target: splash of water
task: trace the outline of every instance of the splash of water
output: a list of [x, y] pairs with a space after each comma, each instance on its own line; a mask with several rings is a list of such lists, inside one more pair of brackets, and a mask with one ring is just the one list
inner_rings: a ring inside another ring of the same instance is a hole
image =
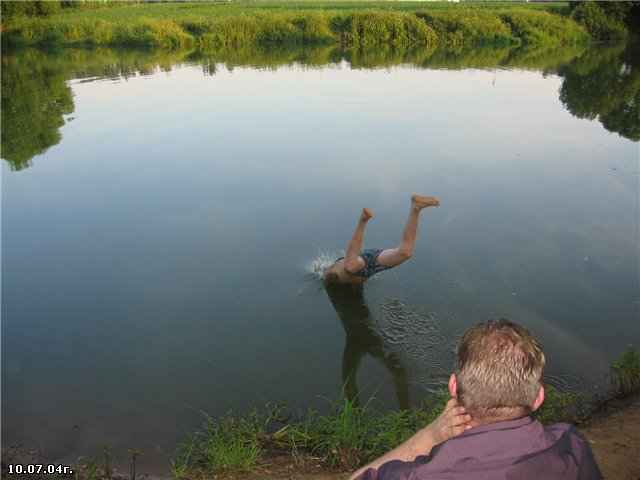
[[309, 271], [319, 280], [323, 279], [323, 272], [330, 266], [342, 255], [333, 251], [320, 251], [316, 257], [310, 263], [309, 267]]

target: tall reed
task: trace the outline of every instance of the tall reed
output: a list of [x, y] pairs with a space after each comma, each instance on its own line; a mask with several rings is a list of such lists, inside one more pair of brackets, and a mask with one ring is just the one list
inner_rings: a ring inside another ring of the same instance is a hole
[[478, 44], [506, 45], [519, 43], [554, 44], [577, 43], [591, 38], [586, 29], [571, 18], [539, 9], [504, 6], [493, 8], [466, 7], [454, 8], [409, 6], [403, 11], [401, 7], [375, 8], [342, 3], [292, 4], [254, 3], [242, 9], [239, 5], [209, 4], [160, 5], [83, 11], [56, 14], [45, 18], [20, 16], [11, 18], [3, 27], [2, 38], [4, 47], [25, 43], [35, 43], [41, 46], [80, 45], [175, 48], [182, 47], [333, 45], [341, 45], [359, 49], [387, 45], [399, 47], [446, 45], [455, 46]]

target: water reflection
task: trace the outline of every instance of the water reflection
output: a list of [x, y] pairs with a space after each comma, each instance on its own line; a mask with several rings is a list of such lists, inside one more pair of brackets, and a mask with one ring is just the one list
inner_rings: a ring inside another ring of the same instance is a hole
[[411, 65], [423, 69], [514, 68], [535, 68], [547, 73], [556, 73], [565, 78], [560, 93], [560, 101], [575, 117], [593, 119], [598, 118], [604, 128], [634, 141], [640, 140], [640, 83], [638, 43], [604, 46], [577, 46], [558, 48], [471, 48], [445, 51], [423, 48], [403, 49], [383, 47], [372, 50], [345, 51], [335, 47], [261, 50], [249, 49], [223, 49], [212, 51], [161, 52], [157, 51], [125, 51], [105, 49], [84, 51], [71, 50], [54, 53], [37, 51], [9, 52], [2, 56], [2, 156], [14, 170], [26, 169], [34, 156], [41, 154], [61, 140], [60, 128], [65, 124], [65, 117], [74, 111], [72, 91], [67, 81], [75, 79], [112, 79], [125, 80], [131, 76], [152, 74], [160, 70], [169, 72], [174, 65], [185, 63], [200, 64], [205, 75], [215, 75], [221, 66], [231, 70], [239, 65], [262, 69], [273, 69], [286, 65], [316, 68], [341, 65], [346, 61], [350, 68], [389, 68], [395, 65]]
[[380, 335], [376, 330], [370, 311], [365, 299], [363, 285], [347, 285], [335, 282], [331, 282], [326, 285], [326, 290], [331, 302], [343, 325], [346, 336], [342, 364], [342, 379], [348, 399], [358, 405], [358, 388], [356, 382], [357, 371], [364, 356], [368, 354], [382, 362], [392, 375], [399, 407], [407, 410], [409, 406], [408, 379], [406, 369], [396, 354], [385, 349]]
[[20, 59], [3, 56], [2, 60], [1, 91], [1, 110], [2, 124], [1, 131], [2, 157], [8, 160], [13, 170], [19, 170], [30, 166], [30, 161], [34, 156], [45, 153], [47, 149], [61, 140], [59, 129], [65, 123], [64, 115], [72, 113], [74, 109], [71, 90], [66, 83], [67, 76], [64, 71], [47, 62], [38, 61], [41, 55], [26, 55]]
[[565, 107], [577, 118], [598, 119], [607, 130], [634, 141], [640, 141], [640, 49], [637, 43], [628, 44], [609, 47], [596, 46], [588, 50], [581, 56], [561, 66], [558, 73], [564, 78], [560, 92], [560, 99]]

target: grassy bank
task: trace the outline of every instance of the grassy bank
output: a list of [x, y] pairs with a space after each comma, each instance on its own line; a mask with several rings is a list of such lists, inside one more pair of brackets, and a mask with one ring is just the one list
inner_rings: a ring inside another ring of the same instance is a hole
[[355, 48], [379, 45], [408, 46], [426, 45], [431, 46], [473, 45], [565, 44], [591, 40], [601, 35], [609, 38], [622, 37], [627, 33], [621, 17], [610, 17], [607, 12], [597, 5], [570, 10], [567, 4], [478, 3], [366, 2], [328, 2], [242, 2], [134, 4], [108, 8], [74, 9], [58, 9], [46, 15], [26, 14], [23, 10], [3, 15], [2, 42], [5, 47], [30, 44], [42, 47], [74, 46], [124, 46], [173, 48], [196, 47], [295, 45], [340, 45]]
[[[314, 411], [291, 411], [283, 404], [265, 406], [261, 414], [256, 408], [242, 416], [232, 411], [220, 417], [207, 416], [201, 428], [193, 431], [179, 444], [169, 460], [172, 473], [178, 479], [215, 478], [219, 475], [234, 475], [238, 472], [268, 473], [274, 470], [317, 471], [350, 471], [388, 451], [411, 436], [415, 431], [431, 422], [442, 410], [449, 397], [443, 390], [429, 395], [420, 407], [402, 411], [381, 412], [375, 398], [350, 400], [343, 394], [333, 400], [327, 399], [329, 412], [321, 415]], [[631, 346], [611, 365], [608, 377], [612, 391], [608, 397], [589, 398], [584, 392], [562, 392], [547, 385], [545, 403], [533, 416], [544, 423], [566, 422], [580, 425], [587, 421], [596, 410], [601, 409], [614, 399], [636, 397], [640, 394], [640, 356]], [[115, 461], [109, 447], [104, 447], [98, 456], [86, 464], [76, 479], [91, 480], [109, 477]], [[136, 459], [142, 452], [131, 449], [130, 467], [134, 473]]]

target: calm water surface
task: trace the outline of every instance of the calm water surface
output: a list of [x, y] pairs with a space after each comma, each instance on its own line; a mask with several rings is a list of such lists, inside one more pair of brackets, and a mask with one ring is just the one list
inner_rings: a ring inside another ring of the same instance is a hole
[[[624, 104], [624, 75], [637, 79], [639, 67], [617, 53], [581, 52], [595, 66], [589, 71], [569, 54], [549, 66], [488, 61], [484, 66], [402, 63], [368, 68], [342, 57], [314, 67], [300, 60], [271, 64], [175, 59], [152, 61], [144, 67], [131, 60], [64, 60], [34, 54], [9, 56], [3, 72], [2, 255], [2, 445], [19, 443], [74, 464], [80, 455], [95, 455], [106, 442], [118, 453], [140, 447], [150, 473], [168, 472], [167, 456], [188, 430], [201, 424], [203, 411], [216, 414], [284, 400], [293, 406], [324, 408], [343, 386], [343, 371], [356, 369], [355, 384], [377, 391], [385, 409], [418, 404], [426, 391], [442, 386], [451, 370], [455, 344], [464, 328], [492, 317], [507, 317], [525, 324], [540, 337], [548, 356], [550, 383], [569, 389], [603, 390], [608, 364], [629, 344], [639, 345], [639, 160], [637, 110], [620, 114], [583, 94], [590, 82], [617, 86], [606, 96]], [[327, 291], [313, 272], [314, 264], [341, 254], [364, 204], [376, 212], [366, 234], [367, 247], [393, 247], [398, 242], [413, 193], [436, 195], [443, 205], [423, 211], [414, 257], [404, 265], [376, 276], [359, 292]]]

